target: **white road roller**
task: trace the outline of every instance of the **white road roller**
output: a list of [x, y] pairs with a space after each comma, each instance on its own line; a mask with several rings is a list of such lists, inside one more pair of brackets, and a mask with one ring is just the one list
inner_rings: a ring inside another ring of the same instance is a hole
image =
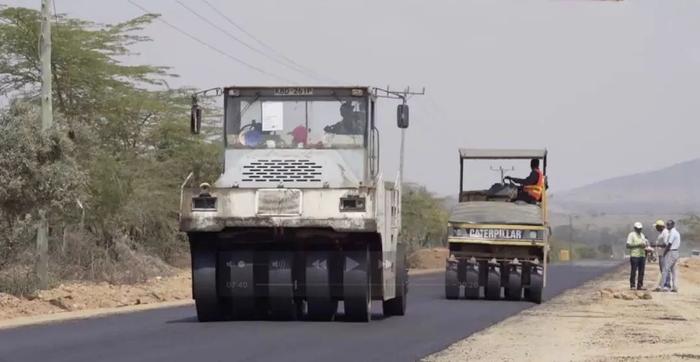
[[[379, 135], [375, 113], [377, 90], [367, 87], [233, 87], [216, 90], [217, 95], [223, 96], [224, 116], [224, 171], [216, 181], [195, 185], [190, 176], [183, 185], [181, 197], [180, 229], [188, 235], [191, 249], [193, 294], [199, 321], [210, 321], [237, 319], [290, 319], [331, 320], [338, 316], [350, 321], [369, 321], [371, 317], [371, 300], [383, 301], [383, 315], [403, 315], [406, 309], [407, 273], [403, 244], [399, 243], [401, 200], [400, 175], [383, 175], [380, 168]], [[193, 133], [199, 133], [203, 111], [194, 96], [193, 100], [191, 126]], [[397, 118], [398, 128], [408, 128], [408, 108], [405, 102], [398, 107]], [[344, 313], [340, 313], [339, 304], [342, 300]]]

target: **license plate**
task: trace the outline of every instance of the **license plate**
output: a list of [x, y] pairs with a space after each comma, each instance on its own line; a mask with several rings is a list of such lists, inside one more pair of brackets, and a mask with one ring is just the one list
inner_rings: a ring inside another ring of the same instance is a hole
[[291, 189], [276, 189], [272, 190], [259, 190], [257, 193], [257, 215], [280, 216], [300, 215], [302, 210], [302, 195], [301, 190]]
[[279, 96], [304, 96], [313, 95], [313, 88], [306, 88], [294, 87], [292, 88], [275, 88], [274, 93], [274, 95]]

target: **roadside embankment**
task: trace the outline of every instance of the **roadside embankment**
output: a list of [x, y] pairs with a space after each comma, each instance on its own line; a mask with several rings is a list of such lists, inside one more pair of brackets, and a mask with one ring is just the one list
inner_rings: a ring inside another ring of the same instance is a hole
[[[491, 327], [454, 344], [445, 350], [425, 358], [425, 361], [462, 361], [467, 360], [500, 361], [655, 361], [700, 360], [700, 258], [682, 260], [680, 267], [680, 293], [640, 291], [629, 291], [629, 268], [626, 264], [614, 272], [566, 292], [544, 304], [526, 310]], [[645, 283], [651, 290], [659, 280], [658, 264], [647, 265]]]
[[96, 311], [102, 310], [123, 308], [128, 311], [130, 306], [142, 306], [134, 309], [142, 309], [144, 305], [152, 305], [166, 302], [191, 301], [191, 278], [189, 270], [182, 270], [173, 276], [152, 278], [143, 283], [115, 285], [106, 283], [74, 282], [62, 284], [55, 288], [37, 292], [33, 295], [21, 298], [8, 294], [0, 293], [0, 328], [8, 324], [13, 325], [13, 319], [24, 318], [20, 324], [26, 324], [32, 321], [26, 317], [45, 315], [61, 314], [67, 318], [75, 318], [81, 316], [77, 311], [92, 311], [88, 314], [104, 314]]
[[448, 249], [443, 247], [436, 247], [432, 248], [428, 248], [416, 250], [408, 256], [408, 264], [411, 269], [444, 269], [447, 257], [448, 257]]

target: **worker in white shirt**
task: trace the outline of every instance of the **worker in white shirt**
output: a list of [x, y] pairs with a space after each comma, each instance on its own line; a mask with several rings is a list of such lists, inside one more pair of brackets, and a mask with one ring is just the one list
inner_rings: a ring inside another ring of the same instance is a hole
[[664, 259], [664, 268], [661, 279], [659, 282], [659, 286], [654, 290], [659, 291], [668, 291], [669, 289], [664, 287], [663, 282], [668, 278], [670, 278], [671, 290], [673, 292], [678, 292], [678, 286], [677, 282], [678, 274], [678, 270], [677, 266], [679, 257], [679, 250], [681, 243], [681, 238], [680, 234], [676, 229], [674, 220], [669, 220], [666, 225], [669, 234], [665, 250]]
[[646, 249], [648, 246], [648, 242], [642, 231], [643, 226], [639, 221], [633, 224], [633, 230], [628, 236], [626, 243], [626, 247], [629, 251], [630, 257], [630, 289], [645, 290], [644, 285], [643, 287], [646, 255]]
[[[660, 270], [660, 275], [663, 275], [664, 263], [664, 259], [663, 255], [665, 250], [668, 238], [669, 233], [666, 227], [666, 223], [662, 220], [658, 220], [655, 224], [655, 230], [659, 233], [656, 240], [655, 244], [653, 246], [655, 247]], [[664, 288], [670, 288], [670, 281], [668, 277], [663, 283]]]

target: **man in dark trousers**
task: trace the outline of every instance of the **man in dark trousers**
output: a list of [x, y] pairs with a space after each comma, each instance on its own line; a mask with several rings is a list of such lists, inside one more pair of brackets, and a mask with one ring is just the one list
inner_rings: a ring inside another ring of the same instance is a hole
[[630, 259], [630, 289], [645, 290], [643, 282], [644, 282], [644, 278], [646, 254], [645, 250], [648, 246], [648, 242], [645, 236], [642, 232], [642, 225], [640, 222], [636, 222], [633, 226], [633, 230], [628, 236], [626, 243], [626, 247], [629, 251]]
[[536, 203], [541, 201], [544, 190], [546, 186], [544, 174], [539, 168], [539, 159], [532, 159], [530, 163], [531, 168], [531, 172], [528, 177], [523, 179], [510, 177], [510, 176], [504, 177], [507, 179], [520, 186], [516, 200], [516, 201], [520, 200], [529, 203]]

